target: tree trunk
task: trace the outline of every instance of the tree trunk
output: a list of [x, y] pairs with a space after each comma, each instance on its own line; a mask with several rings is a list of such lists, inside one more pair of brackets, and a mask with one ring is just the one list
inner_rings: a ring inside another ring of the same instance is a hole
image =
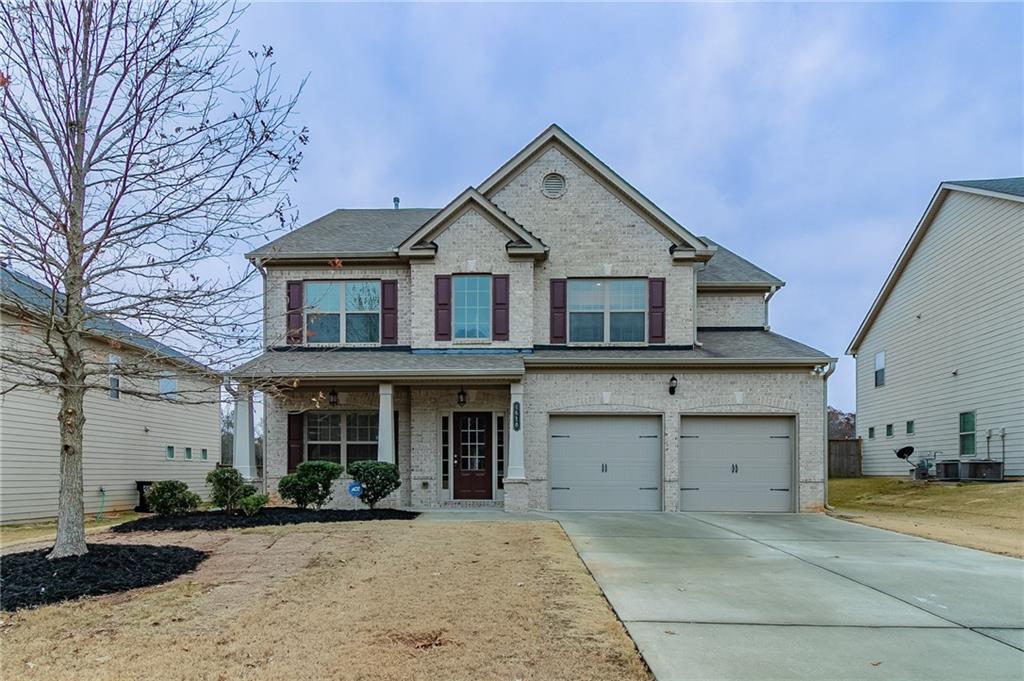
[[83, 451], [84, 407], [84, 386], [74, 377], [69, 377], [69, 381], [60, 389], [60, 408], [58, 419], [61, 436], [60, 469], [60, 482], [57, 535], [53, 549], [47, 556], [51, 559], [84, 555], [87, 551], [84, 527], [83, 472], [82, 455]]

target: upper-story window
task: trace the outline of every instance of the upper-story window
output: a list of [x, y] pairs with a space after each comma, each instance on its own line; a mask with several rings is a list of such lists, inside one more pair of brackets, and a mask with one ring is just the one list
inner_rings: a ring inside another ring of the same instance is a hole
[[376, 344], [380, 342], [381, 326], [381, 281], [307, 281], [305, 285], [305, 325], [307, 344]]
[[453, 323], [452, 328], [455, 340], [487, 340], [491, 338], [492, 304], [492, 277], [487, 275], [457, 275], [452, 278], [453, 290]]
[[122, 360], [118, 355], [110, 354], [108, 358], [108, 395], [109, 399], [120, 399], [120, 389], [121, 383], [119, 366]]
[[167, 399], [177, 399], [177, 381], [174, 375], [169, 372], [163, 372], [158, 379], [158, 393], [160, 397]]
[[570, 343], [603, 343], [644, 342], [646, 338], [647, 284], [646, 279], [570, 279], [567, 286], [568, 318], [568, 339]]
[[874, 363], [875, 368], [874, 373], [874, 386], [879, 387], [885, 385], [885, 352], [884, 351], [876, 353]]

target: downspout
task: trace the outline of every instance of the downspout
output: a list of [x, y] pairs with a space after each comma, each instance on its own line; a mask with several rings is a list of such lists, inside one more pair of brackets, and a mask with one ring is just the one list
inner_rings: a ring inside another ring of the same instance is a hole
[[828, 432], [828, 387], [827, 383], [828, 379], [834, 372], [836, 368], [836, 362], [830, 362], [827, 369], [823, 375], [823, 422], [824, 426], [823, 443], [823, 506], [826, 511], [832, 510], [828, 503], [828, 482], [829, 478], [828, 469], [828, 445], [829, 441]]
[[698, 319], [698, 297], [697, 288], [696, 267], [699, 266], [702, 270], [706, 264], [701, 263], [698, 265], [691, 265], [692, 287], [692, 335], [694, 348], [701, 348], [704, 346], [699, 341], [697, 337]]
[[766, 331], [770, 330], [769, 317], [769, 303], [771, 299], [779, 289], [780, 287], [776, 285], [772, 285], [764, 300], [764, 328]]

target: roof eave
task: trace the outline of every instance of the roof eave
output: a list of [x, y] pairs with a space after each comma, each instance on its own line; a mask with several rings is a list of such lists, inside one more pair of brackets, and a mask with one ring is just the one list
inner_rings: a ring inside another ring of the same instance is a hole
[[771, 282], [759, 281], [712, 282], [703, 282], [697, 281], [697, 290], [757, 291], [768, 291], [784, 287], [786, 283], [782, 281]]
[[630, 358], [611, 358], [607, 357], [595, 358], [535, 357], [525, 356], [524, 363], [528, 366], [561, 366], [570, 367], [627, 366], [635, 367], [639, 366], [708, 367], [722, 366], [733, 367], [753, 366], [758, 367], [812, 367], [838, 361], [837, 358], [822, 356], [795, 358], [689, 358], [684, 359], [667, 357]]

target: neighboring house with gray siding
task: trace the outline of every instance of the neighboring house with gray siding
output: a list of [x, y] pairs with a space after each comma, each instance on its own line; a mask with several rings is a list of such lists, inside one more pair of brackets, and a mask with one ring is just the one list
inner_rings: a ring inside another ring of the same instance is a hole
[[[824, 504], [825, 388], [835, 358], [769, 330], [768, 302], [785, 282], [678, 223], [557, 126], [551, 126], [477, 186], [465, 190], [442, 209], [346, 209], [334, 211], [246, 255], [265, 277], [265, 352], [230, 373], [239, 384], [239, 413], [250, 410], [252, 390], [264, 392], [265, 474], [268, 490], [303, 461], [326, 458], [345, 465], [366, 458], [398, 463], [403, 485], [388, 503], [413, 507], [489, 506], [510, 509], [819, 511]], [[341, 481], [334, 504], [353, 505]], [[244, 443], [235, 456], [247, 461]]]
[[1024, 178], [942, 182], [846, 352], [856, 357], [857, 434], [863, 443], [863, 472], [867, 475], [902, 475], [909, 467], [893, 455], [896, 449], [912, 445], [917, 453], [942, 459], [1002, 459], [1005, 450], [1006, 475], [1024, 476], [1024, 216]]
[[[135, 481], [182, 480], [201, 496], [206, 496], [205, 476], [220, 459], [220, 446], [219, 377], [174, 349], [150, 339], [117, 322], [102, 317], [90, 320], [86, 346], [88, 362], [110, 365], [110, 374], [93, 379], [101, 384], [86, 392], [83, 467], [85, 509], [87, 513], [132, 509], [138, 501]], [[58, 399], [51, 391], [36, 387], [14, 386], [24, 378], [5, 366], [0, 368], [0, 523], [56, 516], [59, 485], [59, 460]], [[0, 343], [4, 349], [38, 350], [44, 356], [45, 313], [52, 293], [50, 288], [6, 267], [0, 267]], [[119, 374], [117, 368], [144, 364], [153, 368], [153, 378]], [[143, 398], [131, 392], [164, 397]], [[209, 392], [201, 401], [196, 396]]]

